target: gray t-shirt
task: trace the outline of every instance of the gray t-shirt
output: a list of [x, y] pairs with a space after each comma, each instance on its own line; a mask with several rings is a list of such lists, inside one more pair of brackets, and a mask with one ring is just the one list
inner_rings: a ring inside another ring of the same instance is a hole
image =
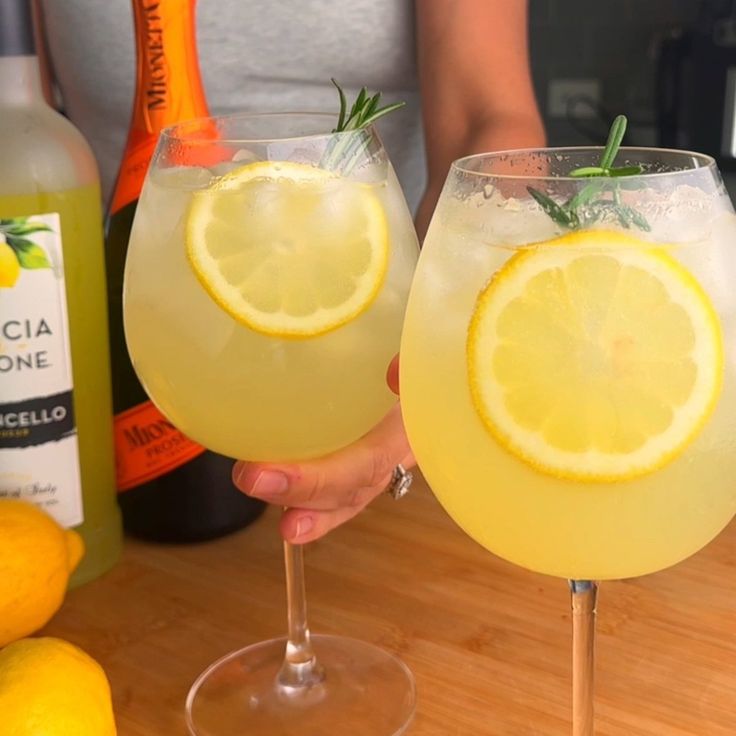
[[[425, 185], [425, 168], [415, 55], [413, 0], [199, 0], [197, 7], [197, 43], [207, 100], [214, 115], [242, 111], [338, 111], [338, 98], [329, 78], [336, 77], [351, 100], [362, 85], [383, 93], [382, 103], [404, 100], [407, 106], [379, 121], [378, 127], [413, 212]], [[65, 111], [89, 141], [99, 162], [105, 199], [111, 192], [127, 134], [134, 89], [135, 56], [131, 0], [42, 0], [51, 64], [62, 96]]]

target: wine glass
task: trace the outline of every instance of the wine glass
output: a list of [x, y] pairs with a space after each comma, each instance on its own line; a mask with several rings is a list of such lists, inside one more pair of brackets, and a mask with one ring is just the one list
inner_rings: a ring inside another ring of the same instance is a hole
[[736, 303], [736, 219], [713, 159], [694, 153], [645, 149], [621, 149], [622, 173], [642, 172], [634, 176], [578, 178], [598, 166], [601, 148], [531, 150], [478, 155], [456, 161], [451, 168], [422, 250], [408, 304], [401, 348], [402, 409], [409, 439], [427, 481], [446, 510], [468, 535], [498, 556], [530, 570], [569, 579], [573, 606], [573, 735], [593, 736], [593, 650], [597, 581], [633, 577], [659, 571], [697, 552], [726, 526], [736, 511], [735, 393]]
[[[125, 273], [124, 316], [127, 343], [135, 370], [151, 399], [177, 428], [210, 450], [232, 457], [257, 461], [294, 461], [323, 455], [355, 441], [379, 421], [397, 400], [386, 385], [386, 368], [398, 349], [403, 314], [418, 250], [412, 221], [386, 152], [373, 128], [331, 134], [333, 115], [295, 114], [244, 114], [186, 122], [163, 131], [143, 188], [132, 232]], [[399, 735], [411, 720], [415, 702], [414, 679], [406, 666], [391, 654], [364, 642], [336, 636], [311, 636], [307, 626], [302, 547], [285, 543], [289, 636], [248, 646], [215, 662], [194, 683], [186, 704], [187, 727], [196, 735], [327, 733], [348, 728], [352, 734]]]

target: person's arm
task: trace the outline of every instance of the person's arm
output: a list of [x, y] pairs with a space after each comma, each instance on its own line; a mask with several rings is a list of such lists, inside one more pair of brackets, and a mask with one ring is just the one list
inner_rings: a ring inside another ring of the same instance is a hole
[[509, 149], [544, 146], [544, 130], [535, 99], [529, 66], [527, 0], [415, 0], [417, 29], [417, 51], [427, 156], [428, 178], [427, 188], [416, 215], [416, 227], [422, 240], [451, 163], [455, 159], [469, 154]]

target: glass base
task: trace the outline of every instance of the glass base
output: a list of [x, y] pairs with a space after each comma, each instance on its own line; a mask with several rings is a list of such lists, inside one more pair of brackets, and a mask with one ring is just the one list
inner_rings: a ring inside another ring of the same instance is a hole
[[284, 658], [286, 639], [275, 639], [255, 644], [227, 655], [206, 669], [191, 687], [186, 703], [187, 725], [192, 736], [320, 736], [345, 732], [353, 736], [396, 736], [403, 733], [410, 723], [415, 709], [415, 685], [412, 673], [397, 657], [375, 646], [355, 639], [315, 634], [311, 639], [315, 655], [325, 674], [321, 683], [308, 687], [288, 687], [280, 683], [278, 677]]

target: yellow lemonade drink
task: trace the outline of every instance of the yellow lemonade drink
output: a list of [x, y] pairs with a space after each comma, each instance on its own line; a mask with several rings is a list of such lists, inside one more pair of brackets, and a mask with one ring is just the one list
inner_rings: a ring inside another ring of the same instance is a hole
[[[387, 388], [387, 369], [398, 350], [401, 325], [418, 248], [411, 218], [387, 156], [372, 123], [402, 104], [380, 105], [380, 94], [362, 88], [349, 108], [343, 90], [332, 80], [339, 94], [339, 113], [246, 113], [189, 121], [163, 131], [138, 203], [126, 260], [123, 309], [126, 338], [135, 373], [164, 416], [185, 434], [219, 454], [254, 461], [295, 461], [335, 451], [368, 433], [398, 401]], [[395, 655], [349, 638], [310, 636], [306, 617], [302, 536], [297, 543], [284, 542], [289, 635], [233, 651], [207, 668], [193, 684], [186, 701], [186, 720], [192, 732], [203, 733], [223, 728], [268, 733], [328, 732], [333, 724], [350, 724], [378, 698], [391, 701], [373, 725], [387, 735], [401, 732], [414, 710], [413, 677]]]
[[408, 305], [401, 351], [402, 409], [412, 448], [430, 485], [451, 517], [473, 538], [494, 553], [527, 569], [572, 579], [609, 579], [642, 575], [670, 566], [700, 549], [728, 523], [736, 510], [736, 380], [733, 351], [736, 344], [736, 300], [732, 286], [736, 277], [736, 217], [716, 180], [701, 189], [675, 177], [672, 191], [648, 187], [644, 176], [639, 188], [624, 193], [630, 206], [647, 215], [649, 231], [623, 226], [617, 218], [602, 218], [589, 227], [565, 233], [515, 182], [467, 184], [474, 174], [456, 168], [448, 181], [425, 242]]
[[369, 176], [347, 177], [304, 163], [260, 161], [214, 169], [174, 167], [152, 169], [138, 205], [126, 270], [125, 313], [126, 338], [136, 372], [156, 405], [181, 431], [216, 452], [233, 457], [258, 460], [292, 460], [322, 455], [357, 439], [381, 419], [397, 398], [386, 385], [386, 370], [399, 345], [402, 318], [418, 250], [412, 223], [390, 163], [369, 167]]

